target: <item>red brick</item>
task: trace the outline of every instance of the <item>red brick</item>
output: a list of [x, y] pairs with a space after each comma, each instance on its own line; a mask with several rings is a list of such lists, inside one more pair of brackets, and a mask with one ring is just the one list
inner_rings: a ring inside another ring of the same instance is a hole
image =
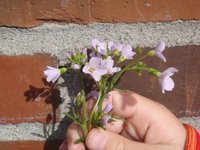
[[41, 2], [40, 0], [30, 0], [32, 5], [32, 13], [33, 17], [37, 20], [46, 21], [51, 20], [49, 21], [53, 21], [64, 22], [62, 21], [69, 22], [89, 22], [89, 4], [88, 0], [62, 0], [58, 1], [52, 0], [45, 0]]
[[98, 22], [109, 22], [113, 23], [120, 22], [130, 22], [128, 23], [143, 22], [170, 21], [182, 19], [183, 20], [200, 20], [200, 1], [194, 0], [176, 0], [176, 2], [173, 0], [162, 1], [148, 0], [103, 0], [99, 1], [95, 0], [62, 0], [58, 1], [52, 0], [19, 0], [0, 0], [0, 25], [8, 26], [27, 27], [31, 27], [36, 26], [48, 21], [63, 22], [87, 23]]
[[40, 24], [43, 22], [37, 20], [32, 17], [32, 13], [30, 1], [24, 0], [19, 0], [21, 1], [15, 0], [1, 0], [0, 3], [0, 25], [8, 26], [25, 27], [35, 26]]
[[174, 74], [173, 78], [175, 83], [175, 87], [173, 91], [163, 94], [159, 84], [157, 78], [153, 77], [147, 74], [143, 74], [141, 77], [136, 75], [133, 73], [126, 73], [121, 80], [120, 86], [134, 91], [159, 102], [163, 104], [167, 107], [178, 116], [200, 116], [200, 76], [199, 78], [200, 72], [200, 46], [185, 46], [181, 47], [168, 48], [163, 52], [167, 59], [167, 62], [165, 63], [156, 58], [151, 58], [146, 61], [149, 65], [153, 66], [161, 71], [163, 71], [169, 67], [173, 66], [173, 67], [177, 68], [179, 72]]
[[58, 1], [52, 0], [19, 0], [21, 1], [15, 0], [1, 0], [0, 5], [0, 25], [10, 26], [25, 27], [31, 27], [36, 26], [42, 23], [47, 21], [68, 22], [89, 22], [89, 4], [87, 0], [62, 0]]
[[[1, 84], [0, 85], [0, 100], [1, 98], [0, 105], [1, 106], [0, 113], [0, 123], [8, 123], [31, 122], [40, 121], [44, 122], [48, 121], [52, 119], [55, 121], [55, 114], [53, 113], [53, 109], [55, 110], [60, 102], [59, 96], [59, 92], [53, 91], [51, 95], [48, 89], [50, 86], [44, 84], [43, 77], [44, 79], [43, 71], [46, 67], [46, 65], [54, 65], [54, 59], [46, 55], [36, 55], [32, 56], [0, 56], [0, 80]], [[51, 96], [47, 96], [48, 93]]]
[[198, 9], [200, 6], [200, 1], [192, 0], [176, 0], [176, 2], [173, 1], [175, 0], [160, 1], [150, 0], [109, 0], [95, 1], [93, 0], [92, 7], [92, 16], [96, 21], [101, 22], [149, 22], [154, 21], [152, 22], [161, 21], [171, 21], [179, 19], [187, 20], [196, 19], [196, 20], [200, 19], [200, 10]]
[[58, 150], [60, 145], [61, 145], [62, 141], [60, 140], [56, 140], [52, 141], [48, 140], [49, 141], [8, 141], [6, 142], [0, 141], [0, 149], [3, 150]]

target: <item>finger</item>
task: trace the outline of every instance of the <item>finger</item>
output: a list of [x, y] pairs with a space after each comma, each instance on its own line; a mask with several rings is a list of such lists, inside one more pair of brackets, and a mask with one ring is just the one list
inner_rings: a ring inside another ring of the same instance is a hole
[[59, 150], [68, 150], [67, 147], [67, 141], [65, 139], [61, 145], [60, 144]]
[[[131, 149], [135, 146], [133, 146], [133, 141], [130, 140], [124, 137], [109, 131], [98, 128], [99, 129], [93, 128], [89, 133], [86, 140], [86, 144], [89, 149], [96, 150], [116, 150]], [[100, 143], [102, 144], [99, 144]]]
[[142, 98], [140, 97], [139, 96], [139, 95], [130, 91], [119, 91], [115, 90], [117, 91], [113, 91], [109, 93], [110, 97], [109, 95], [109, 102], [110, 100], [113, 106], [112, 114], [115, 115], [117, 115], [123, 118], [128, 118], [132, 116], [133, 116], [134, 113], [137, 109], [138, 100]]
[[86, 103], [87, 107], [87, 112], [90, 113], [95, 105], [96, 101], [97, 100], [92, 98], [86, 101], [88, 102]]
[[67, 131], [67, 135], [66, 136], [67, 140], [67, 144], [68, 150], [85, 150], [85, 147], [83, 143], [81, 143], [77, 144], [76, 142], [82, 135], [81, 136], [81, 131], [79, 127], [74, 123], [72, 123], [69, 127]]
[[110, 122], [106, 125], [106, 130], [113, 132], [118, 134], [122, 132], [124, 123], [124, 121], [119, 119], [114, 119], [114, 121]]

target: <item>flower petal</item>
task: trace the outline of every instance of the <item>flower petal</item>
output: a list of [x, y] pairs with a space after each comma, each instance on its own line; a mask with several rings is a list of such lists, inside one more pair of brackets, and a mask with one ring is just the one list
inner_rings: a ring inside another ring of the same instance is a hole
[[176, 69], [177, 68], [171, 67], [167, 69], [160, 74], [159, 78], [159, 82], [162, 89], [162, 92], [165, 93], [165, 89], [167, 91], [172, 91], [175, 85], [174, 82], [170, 77], [171, 76], [176, 72], [178, 72], [178, 70]]
[[96, 90], [92, 90], [94, 91], [90, 91], [92, 92], [90, 93], [93, 98], [96, 99], [98, 98], [99, 94]]
[[97, 39], [93, 39], [91, 45], [92, 43], [92, 47], [96, 49], [98, 44], [101, 42]]
[[96, 72], [92, 72], [94, 73], [91, 73], [91, 75], [94, 79], [95, 81], [99, 81], [101, 79], [101, 75]]
[[122, 69], [119, 67], [113, 67], [111, 70], [112, 73], [115, 73], [120, 71]]
[[171, 67], [167, 69], [161, 73], [160, 77], [169, 76], [171, 76], [175, 73], [179, 71], [175, 68], [173, 67], [172, 67]]
[[90, 68], [88, 64], [87, 64], [83, 67], [82, 71], [85, 73], [91, 74], [90, 73], [89, 68]]
[[164, 42], [160, 42], [156, 47], [154, 51], [156, 56], [162, 60], [162, 61], [166, 62], [166, 59], [162, 53], [165, 49], [165, 43]]
[[164, 62], [166, 62], [166, 59], [163, 54], [159, 52], [155, 52], [155, 55], [159, 58]]
[[52, 81], [53, 83], [59, 78], [61, 74], [60, 69], [48, 66], [47, 65], [47, 70], [44, 71], [44, 75], [47, 76], [47, 80], [48, 82]]
[[173, 80], [168, 76], [164, 77], [164, 78], [159, 80], [162, 90], [163, 93], [165, 93], [165, 89], [167, 91], [172, 91], [175, 85]]
[[161, 41], [157, 46], [156, 45], [155, 51], [159, 52], [163, 52], [165, 49], [165, 43]]
[[112, 41], [111, 40], [108, 44], [108, 48], [110, 51], [114, 51], [116, 48], [117, 50], [117, 48], [116, 44]]
[[104, 115], [102, 119], [102, 124], [104, 128], [105, 128], [107, 124], [111, 117], [110, 115]]
[[104, 109], [104, 112], [107, 113], [108, 113], [112, 110], [113, 106], [111, 103], [110, 103], [106, 104], [106, 105]]
[[108, 68], [112, 68], [114, 64], [114, 61], [111, 57], [110, 55], [106, 60], [107, 66]]

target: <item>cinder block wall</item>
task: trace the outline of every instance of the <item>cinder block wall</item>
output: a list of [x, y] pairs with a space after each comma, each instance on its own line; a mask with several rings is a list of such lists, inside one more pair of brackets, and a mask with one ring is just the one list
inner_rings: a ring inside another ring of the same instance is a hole
[[200, 9], [200, 2], [193, 0], [172, 0], [164, 1], [142, 0], [33, 0], [0, 0], [0, 7], [0, 87], [0, 149], [5, 150], [41, 149], [48, 150], [57, 150], [65, 135], [66, 127], [69, 121], [64, 119], [63, 113], [67, 111], [66, 106], [76, 90], [76, 80], [71, 76], [68, 77], [70, 80], [67, 86], [58, 90], [52, 89], [51, 85], [44, 81], [43, 71], [47, 65], [56, 66], [64, 62], [64, 55], [66, 52], [79, 50], [84, 47], [90, 45], [90, 41], [94, 38], [106, 41], [112, 41], [131, 44], [135, 46], [139, 45], [143, 47], [154, 47], [159, 41], [163, 41], [167, 44], [167, 49], [164, 53], [167, 58], [167, 63], [163, 63], [156, 58], [146, 61], [162, 71], [168, 67], [175, 66], [180, 72], [173, 77], [176, 84], [174, 91], [162, 95], [157, 80], [147, 75], [141, 77], [128, 73], [121, 80], [120, 85], [125, 88], [129, 89], [148, 97], [163, 104], [171, 110], [181, 121], [190, 123], [196, 127], [200, 128], [200, 66]]

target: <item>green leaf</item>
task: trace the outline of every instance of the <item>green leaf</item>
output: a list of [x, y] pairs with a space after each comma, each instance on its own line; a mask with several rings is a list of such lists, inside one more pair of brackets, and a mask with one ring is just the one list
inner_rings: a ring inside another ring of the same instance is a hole
[[67, 117], [74, 121], [76, 121], [76, 119], [73, 115], [68, 113], [64, 113]]

